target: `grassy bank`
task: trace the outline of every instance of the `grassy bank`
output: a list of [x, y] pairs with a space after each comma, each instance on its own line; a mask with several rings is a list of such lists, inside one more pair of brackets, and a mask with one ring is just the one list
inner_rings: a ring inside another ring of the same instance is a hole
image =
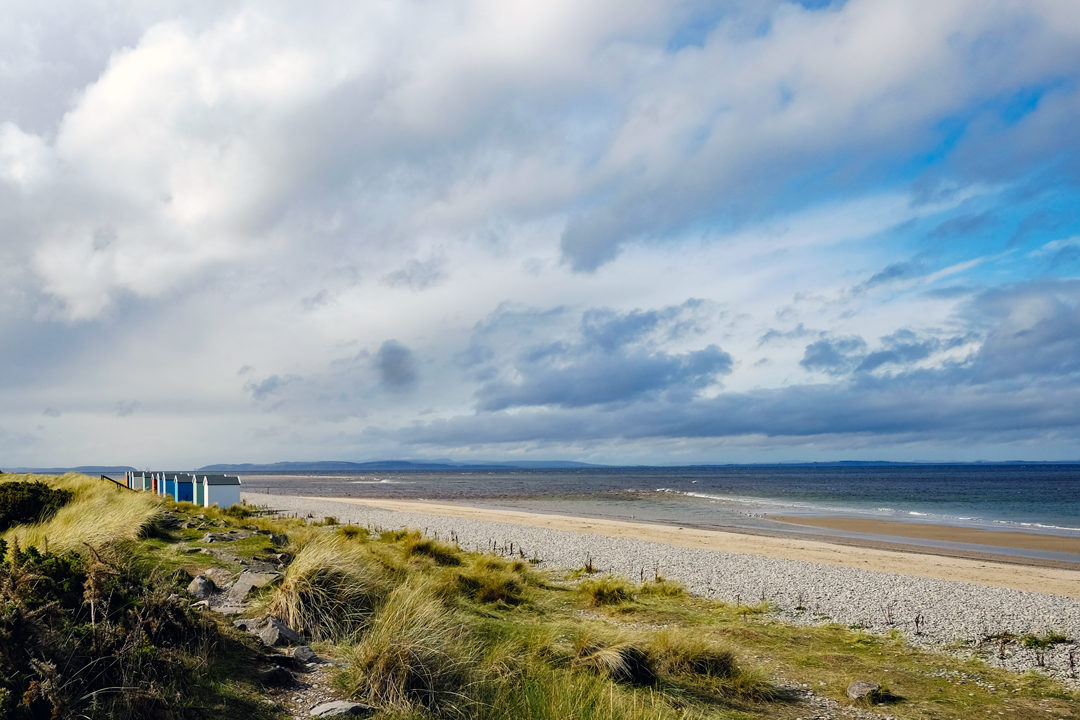
[[[1010, 674], [978, 659], [964, 660], [911, 648], [898, 636], [875, 636], [840, 626], [794, 627], [771, 619], [765, 606], [736, 606], [690, 596], [676, 584], [657, 577], [639, 585], [582, 571], [566, 574], [538, 570], [526, 558], [472, 553], [420, 534], [262, 517], [172, 503], [79, 476], [40, 478], [0, 475], [0, 483], [39, 479], [73, 494], [45, 523], [17, 525], [2, 536], [8, 541], [5, 608], [23, 601], [17, 575], [26, 558], [14, 560], [13, 547], [49, 546], [48, 557], [65, 558], [71, 567], [54, 570], [54, 595], [67, 577], [67, 602], [75, 625], [59, 629], [90, 638], [104, 622], [119, 636], [163, 612], [185, 632], [127, 639], [133, 658], [101, 682], [128, 683], [115, 697], [63, 696], [88, 717], [155, 717], [160, 708], [133, 702], [131, 697], [183, 697], [168, 708], [174, 717], [285, 716], [290, 694], [260, 688], [251, 668], [262, 662], [250, 639], [206, 609], [193, 608], [180, 589], [190, 577], [214, 566], [233, 571], [271, 559], [283, 565], [282, 578], [255, 595], [247, 614], [276, 616], [306, 636], [318, 653], [338, 663], [323, 673], [336, 694], [376, 706], [378, 718], [627, 718], [796, 718], [837, 713], [850, 706], [896, 718], [1079, 717], [1080, 696], [1043, 676]], [[13, 717], [40, 717], [19, 703], [39, 666], [25, 660], [18, 683], [10, 682], [0, 704]], [[169, 678], [142, 674], [137, 659], [147, 655], [171, 651], [176, 662]], [[122, 570], [127, 578], [102, 617], [96, 588]], [[883, 688], [873, 701], [852, 702], [844, 692], [854, 680], [867, 680]], [[207, 526], [219, 534], [237, 530], [236, 540], [204, 542]]]

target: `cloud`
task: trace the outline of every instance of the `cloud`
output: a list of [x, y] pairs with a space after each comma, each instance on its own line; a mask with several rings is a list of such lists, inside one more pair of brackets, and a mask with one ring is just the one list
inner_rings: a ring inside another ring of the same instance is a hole
[[118, 417], [128, 417], [140, 409], [141, 405], [138, 401], [117, 401], [114, 406], [114, 414]]
[[843, 337], [832, 339], [823, 339], [806, 346], [800, 365], [809, 370], [820, 370], [833, 375], [846, 373], [855, 367], [863, 355], [866, 345], [865, 341], [858, 337]]
[[817, 331], [809, 330], [800, 322], [794, 328], [784, 331], [778, 329], [772, 328], [763, 333], [758, 340], [758, 347], [768, 344], [793, 339], [800, 339], [805, 337], [819, 334]]
[[699, 299], [692, 298], [679, 305], [648, 311], [636, 310], [622, 314], [608, 308], [597, 308], [584, 311], [581, 322], [584, 342], [594, 345], [607, 353], [623, 346], [638, 341], [661, 328], [667, 340], [680, 339], [686, 335], [701, 331], [701, 324], [707, 322], [706, 316], [713, 311], [709, 304]]
[[400, 286], [405, 286], [415, 291], [423, 290], [433, 286], [444, 279], [443, 260], [432, 258], [424, 261], [410, 259], [403, 268], [384, 275], [381, 280], [383, 284], [391, 287]]
[[278, 376], [280, 375], [271, 375], [259, 381], [250, 381], [244, 384], [244, 389], [257, 401], [266, 399], [274, 395], [287, 386], [297, 383], [302, 379], [293, 375]]
[[407, 347], [395, 340], [391, 339], [384, 342], [380, 347], [375, 356], [374, 361], [381, 385], [389, 390], [400, 391], [412, 389], [418, 383], [418, 373], [416, 361], [413, 352]]
[[856, 368], [856, 372], [871, 372], [885, 365], [908, 365], [925, 359], [938, 350], [941, 343], [934, 338], [921, 339], [913, 332], [909, 330], [902, 330], [882, 339], [885, 348], [866, 354]]
[[6, 458], [40, 453], [154, 452], [182, 466], [214, 453], [344, 457], [411, 453], [409, 427], [425, 438], [442, 427], [458, 449], [503, 436], [538, 454], [564, 448], [660, 461], [687, 442], [712, 460], [731, 437], [758, 448], [754, 460], [806, 437], [831, 438], [804, 451], [823, 454], [861, 445], [912, 458], [935, 437], [1027, 438], [1034, 455], [1061, 456], [1074, 425], [1063, 403], [1077, 385], [1076, 272], [1080, 198], [1080, 42], [1078, 9], [1067, 3], [894, 2], [679, 4], [627, 2], [508, 4], [463, 0], [433, 6], [410, 4], [295, 7], [227, 1], [209, 5], [93, 1], [59, 14], [38, 3], [12, 7], [0, 31], [0, 228], [0, 380], [10, 427], [43, 427], [39, 446], [0, 440]]
[[691, 395], [717, 381], [719, 376], [731, 373], [732, 357], [713, 344], [700, 350], [678, 355], [663, 353], [647, 354], [633, 351], [626, 353], [599, 353], [576, 357], [567, 353], [553, 353], [543, 357], [533, 356], [517, 366], [516, 370], [521, 379], [516, 382], [493, 381], [483, 385], [477, 393], [478, 407], [486, 411], [524, 406], [553, 405], [564, 407], [579, 407], [609, 403], [626, 403], [661, 392], [678, 392]]

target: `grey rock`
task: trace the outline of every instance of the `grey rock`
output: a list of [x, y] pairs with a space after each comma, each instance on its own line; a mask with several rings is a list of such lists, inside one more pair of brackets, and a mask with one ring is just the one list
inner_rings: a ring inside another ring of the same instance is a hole
[[289, 541], [287, 535], [271, 533], [269, 536], [269, 542], [273, 545], [278, 546], [282, 546], [287, 545]]
[[209, 532], [200, 539], [201, 542], [208, 543], [230, 541], [236, 539], [225, 534]]
[[311, 663], [316, 661], [319, 659], [317, 654], [308, 645], [301, 645], [294, 649], [292, 656], [298, 663]]
[[257, 632], [258, 636], [265, 646], [272, 647], [300, 643], [300, 636], [293, 630], [283, 623], [274, 618], [267, 618], [259, 628]]
[[253, 589], [266, 586], [280, 579], [281, 575], [276, 572], [253, 572], [246, 570], [240, 574], [235, 582], [230, 589], [228, 594], [230, 599], [236, 602], [243, 602]]
[[261, 673], [260, 678], [264, 685], [275, 687], [286, 687], [294, 684], [296, 680], [292, 673], [284, 667], [277, 666]]
[[232, 572], [224, 568], [216, 567], [212, 567], [207, 569], [202, 573], [213, 580], [217, 584], [219, 588], [224, 588], [233, 582], [234, 576]]
[[198, 575], [188, 584], [187, 591], [200, 600], [206, 600], [218, 591], [218, 587], [213, 580], [205, 575]]
[[340, 700], [330, 702], [322, 703], [311, 708], [308, 716], [318, 718], [330, 718], [338, 716], [359, 717], [365, 717], [376, 713], [376, 708], [366, 704]]
[[867, 700], [873, 702], [881, 692], [880, 686], [876, 684], [859, 680], [851, 683], [848, 687], [846, 692], [849, 698], [853, 700]]

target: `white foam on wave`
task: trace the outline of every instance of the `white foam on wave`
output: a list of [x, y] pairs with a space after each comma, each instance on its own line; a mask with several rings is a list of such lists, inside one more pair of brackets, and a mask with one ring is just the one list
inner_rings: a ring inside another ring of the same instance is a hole
[[787, 510], [805, 514], [818, 513], [905, 518], [910, 518], [909, 522], [951, 524], [971, 527], [986, 526], [1021, 529], [1029, 528], [1055, 533], [1080, 533], [1080, 527], [1074, 527], [1034, 522], [986, 519], [976, 516], [960, 516], [914, 510], [897, 509], [890, 507], [865, 508], [785, 501], [772, 498], [744, 497], [677, 490], [673, 488], [656, 488], [656, 492], [668, 493], [718, 503], [757, 507], [765, 514], [781, 514]]

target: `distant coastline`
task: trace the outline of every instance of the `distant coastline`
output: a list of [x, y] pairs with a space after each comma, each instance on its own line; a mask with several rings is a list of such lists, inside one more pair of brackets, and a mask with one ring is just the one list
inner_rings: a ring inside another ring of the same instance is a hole
[[[687, 469], [758, 468], [781, 467], [791, 468], [894, 467], [954, 467], [993, 466], [1080, 465], [1080, 459], [1064, 460], [957, 461], [908, 461], [852, 460], [758, 463], [629, 464], [603, 464], [566, 460], [511, 461], [478, 461], [460, 462], [448, 460], [433, 461], [386, 459], [370, 461], [285, 461], [266, 463], [214, 463], [192, 468], [164, 468], [168, 470], [191, 470], [211, 472], [243, 472], [276, 473], [339, 471], [344, 472], [389, 471], [548, 469], [661, 469], [670, 470]], [[69, 472], [91, 473], [137, 471], [142, 468], [132, 465], [79, 465], [46, 467], [18, 466], [8, 468], [7, 472], [54, 474]]]

